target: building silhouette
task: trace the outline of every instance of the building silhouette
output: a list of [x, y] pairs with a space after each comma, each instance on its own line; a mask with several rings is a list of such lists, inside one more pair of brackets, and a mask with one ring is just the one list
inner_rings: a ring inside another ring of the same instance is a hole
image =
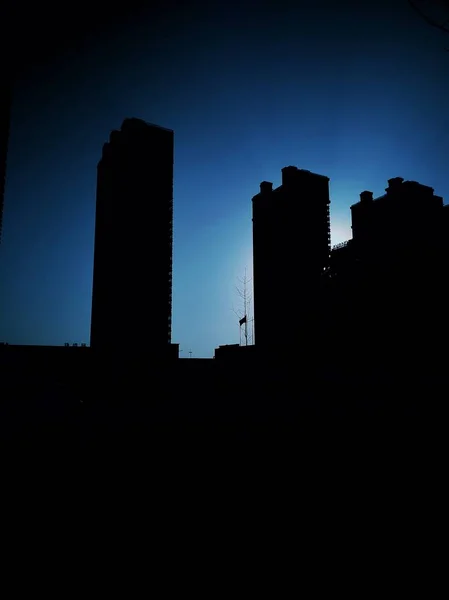
[[3, 216], [4, 203], [4, 199], [6, 180], [7, 158], [8, 144], [9, 140], [10, 124], [11, 107], [12, 87], [11, 78], [8, 77], [8, 73], [2, 73], [2, 82], [0, 98], [0, 243], [1, 245]]
[[291, 165], [282, 169], [282, 184], [274, 190], [271, 182], [263, 181], [260, 185], [260, 192], [253, 197], [253, 273], [254, 295], [255, 341], [259, 353], [278, 353], [284, 347], [288, 353], [294, 348], [297, 355], [300, 348], [310, 355], [314, 354], [313, 349], [322, 335], [323, 321], [323, 275], [328, 265], [330, 251], [329, 178]]
[[352, 228], [352, 239], [332, 249], [328, 285], [332, 344], [345, 350], [341, 355], [359, 368], [361, 362], [393, 369], [404, 368], [433, 361], [441, 349], [447, 330], [445, 314], [442, 303], [445, 296], [445, 275], [448, 257], [449, 209], [431, 187], [396, 177], [389, 180], [385, 194], [375, 199], [372, 192], [366, 190], [360, 194], [360, 201], [351, 206]]
[[120, 131], [112, 131], [108, 142], [104, 144], [102, 157], [98, 165], [95, 234], [91, 337], [91, 348], [103, 350], [145, 350], [162, 355], [171, 344], [173, 191], [174, 131], [133, 118], [123, 120]]

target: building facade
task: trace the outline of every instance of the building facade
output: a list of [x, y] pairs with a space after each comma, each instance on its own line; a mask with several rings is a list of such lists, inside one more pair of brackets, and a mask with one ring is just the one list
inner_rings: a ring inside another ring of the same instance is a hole
[[421, 363], [443, 344], [447, 327], [443, 301], [445, 297], [448, 250], [448, 209], [431, 187], [397, 177], [389, 180], [384, 195], [374, 199], [371, 191], [365, 191], [360, 194], [360, 201], [351, 206], [352, 228], [352, 239], [332, 250], [330, 267], [332, 319], [334, 345], [346, 343], [346, 356], [353, 361], [360, 360], [396, 368], [416, 362]]
[[165, 353], [171, 342], [172, 292], [173, 190], [174, 131], [134, 119], [125, 119], [119, 131], [112, 131], [108, 142], [104, 144], [102, 157], [98, 165], [91, 331], [91, 348], [104, 350], [125, 349], [152, 352], [158, 354]]
[[282, 169], [282, 184], [273, 190], [273, 183], [264, 181], [260, 185], [260, 192], [252, 198], [253, 216], [253, 265], [255, 342], [259, 350], [271, 352], [283, 347], [290, 354], [293, 347], [305, 352], [321, 337], [323, 322], [321, 316], [323, 296], [322, 292], [323, 272], [328, 264], [330, 251], [329, 178], [291, 165]]

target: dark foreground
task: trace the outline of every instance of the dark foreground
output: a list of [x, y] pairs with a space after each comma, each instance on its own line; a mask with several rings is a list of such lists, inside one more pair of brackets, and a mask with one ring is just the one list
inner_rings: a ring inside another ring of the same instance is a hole
[[[416, 534], [416, 521], [432, 517], [444, 484], [446, 433], [444, 410], [446, 389], [440, 382], [424, 381], [408, 387], [386, 382], [354, 385], [343, 381], [319, 381], [299, 389], [281, 378], [266, 380], [263, 389], [240, 388], [232, 378], [220, 381], [204, 377], [194, 387], [193, 382], [170, 380], [171, 390], [159, 379], [159, 387], [119, 382], [108, 386], [97, 381], [88, 392], [82, 380], [66, 384], [15, 382], [2, 397], [0, 421], [2, 476], [3, 512], [16, 540], [19, 524], [26, 540], [38, 526], [38, 540], [49, 540], [49, 532], [59, 540], [54, 549], [70, 547], [77, 562], [92, 554], [94, 563], [104, 560], [109, 574], [110, 558], [143, 557], [141, 547], [171, 552], [182, 543], [182, 561], [188, 560], [201, 530], [207, 554], [228, 538], [233, 553], [244, 550], [239, 541], [251, 525], [253, 541], [266, 538], [268, 523], [288, 537], [296, 522], [299, 544], [306, 532], [317, 545], [336, 528], [340, 530], [335, 540], [346, 540], [349, 525], [362, 533], [391, 521], [389, 536], [400, 519], [411, 536]], [[427, 498], [424, 512], [421, 499]]]
[[9, 462], [43, 460], [61, 464], [100, 460], [104, 471], [125, 462], [130, 469], [162, 468], [166, 465], [179, 466], [189, 462], [209, 468], [217, 462], [252, 460], [255, 464], [268, 460], [280, 461], [279, 468], [318, 461], [379, 459], [399, 453], [424, 456], [441, 440], [447, 391], [441, 381], [427, 380], [404, 386], [385, 381], [350, 385], [342, 381], [316, 381], [300, 388], [281, 380], [272, 381], [257, 389], [239, 387], [239, 382], [202, 379], [202, 386], [194, 386], [186, 381], [131, 385], [123, 382], [108, 386], [98, 383], [89, 390], [80, 383], [16, 382], [3, 389], [0, 410], [0, 432], [2, 449]]
[[[264, 478], [272, 474], [299, 485], [311, 475], [325, 481], [327, 477], [340, 478], [344, 472], [350, 473], [353, 481], [372, 470], [395, 477], [423, 468], [428, 474], [442, 462], [446, 425], [445, 410], [448, 394], [449, 380], [439, 371], [426, 375], [401, 363], [389, 372], [374, 368], [328, 368], [320, 372], [299, 361], [294, 363], [220, 362], [212, 360], [181, 360], [164, 364], [136, 358], [98, 358], [83, 349], [3, 347], [1, 370], [2, 384], [0, 403], [0, 441], [4, 465], [12, 474], [48, 472], [51, 486], [79, 475], [81, 489], [89, 477], [92, 486], [103, 480], [127, 482], [145, 489], [168, 488], [181, 480], [186, 485], [207, 485], [214, 479], [241, 477], [243, 482], [258, 473]], [[129, 487], [120, 485], [121, 494]]]

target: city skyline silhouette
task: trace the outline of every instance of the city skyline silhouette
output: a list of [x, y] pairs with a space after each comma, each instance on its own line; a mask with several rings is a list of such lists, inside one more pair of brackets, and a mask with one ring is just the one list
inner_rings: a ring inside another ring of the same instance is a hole
[[[356, 10], [339, 12], [342, 26], [350, 35], [313, 29], [321, 21], [314, 8], [302, 15], [303, 29], [288, 28], [272, 37], [269, 51], [263, 45], [269, 21], [263, 10], [256, 16], [252, 48], [244, 40], [238, 19], [226, 18], [233, 36], [222, 28], [213, 45], [206, 33], [215, 30], [225, 13], [192, 14], [188, 21], [201, 36], [184, 57], [174, 49], [184, 47], [183, 27], [186, 17], [183, 11], [174, 13], [169, 41], [163, 42], [163, 33], [148, 37], [149, 17], [123, 25], [113, 48], [100, 34], [96, 46], [89, 42], [26, 68], [16, 82], [8, 162], [0, 269], [2, 285], [0, 339], [11, 343], [56, 344], [89, 342], [93, 256], [96, 168], [102, 146], [109, 134], [128, 115], [170, 127], [176, 132], [175, 157], [173, 280], [173, 340], [179, 343], [185, 357], [191, 348], [195, 357], [212, 356], [216, 346], [239, 342], [234, 307], [236, 279], [252, 266], [251, 199], [264, 178], [280, 185], [280, 169], [290, 164], [330, 177], [332, 245], [350, 238], [350, 207], [364, 188], [380, 195], [384, 180], [398, 175], [430, 185], [445, 199], [448, 195], [443, 161], [447, 140], [437, 115], [444, 115], [446, 83], [438, 74], [447, 59], [434, 35], [401, 3], [389, 8], [379, 3], [373, 10], [370, 29], [355, 29], [360, 17]], [[166, 31], [171, 19], [162, 12], [151, 27]], [[277, 15], [274, 24], [290, 19], [292, 25], [299, 14], [290, 8], [285, 15]], [[158, 67], [149, 63], [157, 48], [163, 59]], [[236, 61], [235, 48], [242, 49], [243, 62]], [[412, 62], [416, 57], [412, 73], [400, 66]], [[207, 68], [215, 59], [221, 67], [212, 71]], [[308, 47], [307, 61], [300, 50]], [[202, 50], [212, 44], [209, 54]]]
[[442, 417], [449, 381], [445, 348], [449, 327], [444, 303], [449, 242], [449, 196], [446, 162], [449, 150], [447, 54], [434, 31], [405, 0], [381, 0], [375, 3], [248, 3], [158, 2], [120, 7], [81, 3], [65, 22], [45, 1], [24, 14], [19, 2], [8, 8], [9, 47], [2, 46], [4, 93], [14, 82], [8, 147], [7, 93], [0, 100], [0, 159], [6, 170], [0, 265], [0, 446], [14, 480], [3, 478], [4, 488], [33, 509], [43, 496], [46, 511], [20, 509], [21, 517], [6, 513], [14, 529], [29, 514], [48, 530], [80, 517], [89, 537], [104, 515], [114, 537], [116, 522], [134, 530], [129, 518], [159, 524], [165, 529], [181, 511], [180, 521], [197, 522], [183, 510], [191, 499], [202, 511], [212, 494], [233, 493], [241, 507], [242, 483], [251, 485], [254, 474], [284, 502], [280, 479], [297, 489], [299, 498], [318, 498], [335, 521], [335, 498], [341, 494], [350, 507], [372, 493], [391, 509], [392, 488], [407, 479], [434, 499], [420, 476], [441, 473], [446, 420]]
[[[273, 189], [273, 182], [261, 181], [259, 192], [252, 199], [252, 233], [255, 281], [254, 295], [257, 347], [254, 351], [240, 344], [219, 344], [213, 357], [225, 360], [235, 358], [282, 361], [307, 356], [308, 365], [324, 372], [333, 366], [326, 359], [326, 348], [346, 336], [343, 363], [351, 362], [363, 371], [359, 359], [375, 368], [388, 371], [399, 357], [418, 368], [435, 362], [437, 351], [449, 328], [442, 312], [436, 310], [444, 296], [445, 280], [443, 275], [449, 256], [449, 208], [431, 187], [399, 177], [390, 178], [384, 195], [374, 198], [373, 192], [365, 190], [360, 193], [360, 200], [351, 206], [352, 238], [331, 247], [329, 177], [290, 165], [282, 168], [282, 185]], [[102, 355], [106, 352], [120, 360], [128, 354], [146, 356], [160, 359], [179, 358], [179, 343], [172, 344], [172, 275], [174, 131], [136, 118], [125, 118], [120, 129], [112, 129], [97, 166], [97, 182], [93, 295], [92, 299], [91, 346]], [[297, 270], [297, 298], [292, 304], [292, 329], [282, 332], [279, 327], [277, 281], [285, 281], [293, 270]], [[299, 239], [295, 233], [302, 217], [307, 221], [308, 234]], [[244, 315], [239, 320], [239, 326], [246, 325], [249, 317], [244, 295]], [[158, 275], [155, 287], [150, 286], [149, 273]], [[150, 207], [150, 221], [136, 218], [138, 214], [146, 215]], [[122, 295], [125, 281], [134, 293]], [[79, 345], [65, 342], [63, 347]], [[378, 348], [385, 346], [379, 358]], [[114, 331], [117, 323], [121, 334]]]

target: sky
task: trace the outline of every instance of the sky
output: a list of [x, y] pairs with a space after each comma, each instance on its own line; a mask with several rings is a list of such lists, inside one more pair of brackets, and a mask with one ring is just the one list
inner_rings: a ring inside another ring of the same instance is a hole
[[[58, 345], [89, 342], [93, 261], [96, 167], [109, 132], [119, 127], [125, 117], [137, 117], [175, 130], [173, 286], [173, 342], [179, 343], [182, 357], [211, 357], [218, 345], [240, 342], [237, 312], [243, 308], [236, 287], [246, 271], [252, 277], [252, 199], [264, 179], [280, 185], [282, 166], [295, 165], [330, 177], [332, 244], [351, 238], [350, 207], [366, 188], [381, 196], [389, 178], [399, 176], [429, 185], [449, 203], [449, 53], [444, 51], [444, 37], [420, 20], [404, 0], [372, 2], [285, 2], [167, 3], [168, 9], [143, 9], [101, 29], [57, 56], [31, 62], [24, 68], [15, 89], [8, 163], [2, 243], [0, 247], [0, 340], [15, 344]], [[289, 282], [279, 282], [279, 312], [286, 298], [298, 293], [294, 271]], [[298, 233], [308, 225], [298, 222]]]

